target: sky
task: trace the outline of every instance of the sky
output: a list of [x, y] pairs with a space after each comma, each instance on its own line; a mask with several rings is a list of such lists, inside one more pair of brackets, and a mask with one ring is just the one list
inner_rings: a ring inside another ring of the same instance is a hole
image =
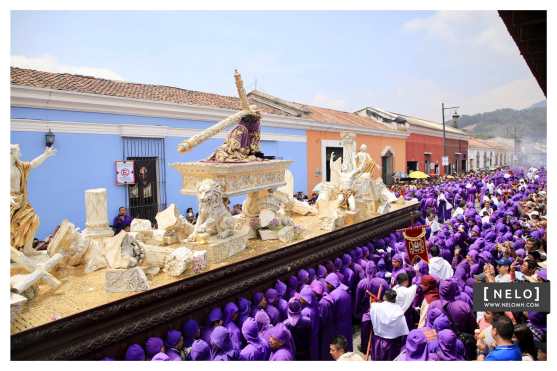
[[236, 95], [233, 74], [234, 68], [240, 71], [248, 91], [254, 88], [287, 100], [353, 112], [367, 105], [437, 121], [441, 121], [441, 102], [460, 107], [459, 114], [473, 114], [501, 108], [523, 109], [545, 97], [496, 11], [390, 11], [280, 11], [239, 12], [151, 11], [11, 11], [11, 65], [54, 72], [66, 72], [134, 82], [165, 85], [225, 95]]

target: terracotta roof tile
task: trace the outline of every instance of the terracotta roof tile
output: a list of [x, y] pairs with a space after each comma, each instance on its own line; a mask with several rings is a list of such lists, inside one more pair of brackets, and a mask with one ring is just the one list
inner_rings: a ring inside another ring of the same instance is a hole
[[[54, 73], [11, 67], [11, 84], [50, 89], [111, 96], [183, 104], [205, 106], [240, 110], [240, 103], [238, 98], [160, 85], [133, 83], [65, 73]], [[268, 107], [263, 107], [262, 112], [285, 115], [284, 112]]]
[[[137, 99], [183, 104], [205, 106], [240, 110], [239, 98], [177, 88], [169, 86], [134, 83], [63, 73], [55, 73], [11, 67], [11, 84], [50, 89]], [[371, 118], [360, 116], [354, 113], [307, 105], [291, 102], [292, 104], [304, 107], [307, 111], [302, 118], [323, 123], [345, 125], [348, 131], [351, 127], [380, 130], [391, 132], [398, 131]], [[257, 104], [262, 112], [287, 116], [291, 116], [279, 109], [265, 105]], [[248, 96], [250, 103], [254, 103]]]

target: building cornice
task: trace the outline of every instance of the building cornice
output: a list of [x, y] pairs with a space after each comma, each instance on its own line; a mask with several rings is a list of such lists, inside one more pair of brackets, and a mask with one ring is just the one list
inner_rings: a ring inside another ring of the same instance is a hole
[[[410, 123], [409, 126], [409, 133], [438, 137], [443, 138], [443, 132], [438, 130], [430, 129], [418, 126], [414, 124]], [[468, 136], [449, 132], [446, 131], [446, 138], [459, 140], [468, 141]]]
[[[114, 124], [75, 122], [53, 121], [45, 120], [11, 119], [11, 131], [38, 132], [46, 132], [49, 128], [55, 133], [89, 134], [114, 135], [136, 137], [149, 137], [154, 138], [175, 137], [188, 138], [200, 133], [202, 129], [180, 128], [176, 128], [163, 125]], [[289, 142], [301, 142], [305, 143], [307, 139], [305, 135], [299, 135], [268, 133], [264, 132], [260, 135], [262, 140]], [[222, 131], [211, 138], [225, 139], [229, 131]]]
[[[213, 122], [221, 120], [236, 112], [235, 110], [215, 107], [201, 106], [154, 101], [76, 92], [15, 85], [11, 85], [11, 105], [15, 107], [22, 107], [105, 113], [184, 119]], [[323, 123], [295, 117], [289, 117], [273, 114], [263, 113], [262, 125], [269, 127], [337, 132], [348, 130], [358, 134], [406, 139], [409, 134], [400, 132], [385, 130], [362, 128], [332, 123]]]

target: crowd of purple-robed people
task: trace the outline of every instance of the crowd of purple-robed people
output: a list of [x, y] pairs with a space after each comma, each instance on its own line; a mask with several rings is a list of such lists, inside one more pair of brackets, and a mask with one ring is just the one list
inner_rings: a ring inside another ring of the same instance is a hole
[[[266, 360], [277, 361], [300, 360], [331, 360], [330, 345], [334, 338], [342, 335], [347, 341], [345, 351], [369, 354], [369, 360], [426, 360], [437, 361], [470, 360], [545, 359], [546, 313], [532, 312], [474, 312], [472, 308], [474, 282], [484, 281], [507, 282], [525, 280], [533, 282], [547, 280], [545, 245], [545, 214], [532, 219], [530, 211], [545, 205], [546, 170], [529, 171], [514, 169], [492, 172], [481, 176], [470, 175], [420, 189], [406, 189], [403, 197], [421, 202], [422, 219], [419, 223], [426, 225], [426, 241], [431, 257], [429, 262], [409, 263], [402, 232], [396, 231], [357, 247], [332, 260], [299, 271], [277, 282], [266, 290], [255, 292], [250, 298], [242, 297], [211, 310], [204, 324], [190, 318], [178, 329], [169, 331], [165, 338], [151, 337], [143, 344], [130, 344], [125, 355], [125, 360]], [[354, 325], [360, 328], [360, 344], [352, 344]], [[488, 218], [481, 216], [486, 209]], [[485, 202], [473, 204], [478, 199]]]

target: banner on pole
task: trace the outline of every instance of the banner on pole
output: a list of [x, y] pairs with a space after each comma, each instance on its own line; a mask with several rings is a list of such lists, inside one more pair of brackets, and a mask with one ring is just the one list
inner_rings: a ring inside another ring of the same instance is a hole
[[426, 234], [426, 226], [416, 226], [414, 227], [410, 227], [403, 230], [403, 235], [405, 239], [408, 256], [411, 263], [414, 264], [417, 257], [419, 257], [427, 263], [429, 262], [425, 236]]

